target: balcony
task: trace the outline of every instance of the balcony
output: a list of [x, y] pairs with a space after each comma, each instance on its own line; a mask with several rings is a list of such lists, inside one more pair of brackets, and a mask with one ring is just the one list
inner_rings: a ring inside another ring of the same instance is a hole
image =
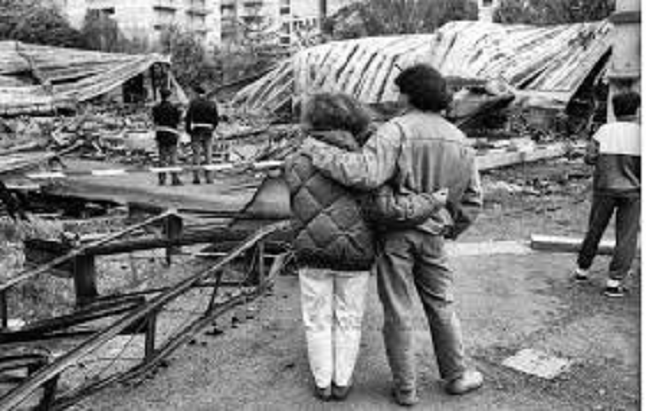
[[263, 0], [245, 0], [243, 3], [245, 7], [250, 8], [259, 8], [263, 6], [264, 2]]
[[157, 10], [162, 10], [175, 11], [177, 8], [176, 0], [154, 0], [153, 4], [153, 8]]
[[192, 15], [196, 15], [203, 16], [207, 15], [211, 13], [211, 10], [207, 8], [204, 1], [192, 1], [186, 5], [186, 13]]
[[263, 20], [264, 20], [262, 16], [242, 16], [242, 20], [245, 24], [250, 25], [258, 25], [262, 24]]

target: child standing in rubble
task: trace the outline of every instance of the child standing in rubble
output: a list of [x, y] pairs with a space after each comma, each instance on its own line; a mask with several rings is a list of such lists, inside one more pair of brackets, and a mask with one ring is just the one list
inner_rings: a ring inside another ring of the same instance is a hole
[[[309, 361], [315, 384], [315, 395], [323, 401], [345, 399], [351, 390], [353, 369], [359, 352], [362, 321], [370, 271], [375, 260], [374, 225], [367, 220], [366, 210], [381, 225], [393, 221], [423, 221], [447, 201], [444, 193], [417, 195], [394, 195], [393, 190], [386, 189], [373, 196], [361, 195], [325, 177], [314, 168], [310, 159], [305, 153], [298, 152], [286, 161], [285, 178], [290, 190], [295, 235], [293, 243], [299, 268], [302, 312], [305, 329]], [[301, 117], [301, 125], [308, 138], [322, 141], [345, 150], [356, 151], [369, 138], [371, 118], [368, 111], [351, 97], [341, 94], [322, 93], [313, 96], [304, 104]]]
[[[156, 132], [155, 136], [158, 148], [160, 167], [169, 167], [176, 166], [178, 161], [178, 147], [179, 135], [178, 126], [181, 120], [181, 110], [169, 101], [172, 92], [168, 89], [162, 89], [160, 93], [162, 101], [153, 107], [152, 112], [153, 122], [155, 126]], [[182, 185], [178, 172], [171, 173], [172, 185], [177, 186]], [[164, 185], [167, 177], [166, 172], [160, 172], [158, 175], [158, 181], [159, 185]]]

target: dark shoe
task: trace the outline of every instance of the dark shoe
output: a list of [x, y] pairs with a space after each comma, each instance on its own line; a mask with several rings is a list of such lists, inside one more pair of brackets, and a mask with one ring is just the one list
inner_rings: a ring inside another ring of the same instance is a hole
[[327, 402], [328, 400], [329, 402], [332, 397], [332, 387], [330, 386], [323, 388], [316, 386], [315, 389], [315, 396], [322, 401]]
[[183, 185], [182, 181], [178, 179], [174, 179], [172, 182], [172, 185], [175, 186], [181, 186]]
[[589, 280], [589, 270], [586, 269], [576, 268], [573, 277], [575, 281], [580, 282], [585, 282]]
[[165, 185], [166, 181], [166, 175], [162, 173], [158, 174], [158, 185], [162, 186]]
[[201, 181], [198, 179], [193, 179], [192, 184], [197, 185], [201, 184]]
[[625, 296], [627, 292], [626, 288], [622, 286], [614, 287], [609, 287], [607, 286], [604, 290], [603, 294], [608, 297], [613, 298], [621, 298]]
[[348, 385], [344, 386], [339, 386], [333, 383], [332, 388], [332, 395], [334, 399], [341, 401], [345, 400], [348, 396], [352, 389], [352, 382], [349, 382]]
[[445, 387], [445, 391], [449, 394], [454, 395], [462, 395], [478, 389], [483, 386], [483, 375], [479, 371], [475, 370], [467, 370], [460, 376], [448, 382]]
[[416, 390], [412, 389], [413, 390], [401, 390], [393, 387], [392, 394], [393, 398], [396, 403], [401, 406], [410, 407], [415, 405], [419, 402], [419, 398], [417, 395]]

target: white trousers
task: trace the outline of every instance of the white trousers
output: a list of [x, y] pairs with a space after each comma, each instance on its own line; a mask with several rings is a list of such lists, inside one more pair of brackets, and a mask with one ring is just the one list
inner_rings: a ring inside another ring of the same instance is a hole
[[346, 386], [350, 381], [358, 355], [361, 337], [361, 327], [370, 272], [344, 272], [320, 269], [302, 268], [299, 272], [302, 311], [306, 335], [309, 363], [317, 386], [322, 388], [330, 386], [332, 382], [339, 386]]

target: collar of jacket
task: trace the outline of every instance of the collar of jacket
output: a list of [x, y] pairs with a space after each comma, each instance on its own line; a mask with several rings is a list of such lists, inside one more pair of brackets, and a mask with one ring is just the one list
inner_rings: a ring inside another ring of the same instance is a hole
[[313, 138], [320, 141], [333, 146], [350, 151], [355, 151], [359, 150], [359, 146], [354, 136], [349, 132], [342, 130], [333, 130], [331, 131], [311, 131], [307, 134]]

